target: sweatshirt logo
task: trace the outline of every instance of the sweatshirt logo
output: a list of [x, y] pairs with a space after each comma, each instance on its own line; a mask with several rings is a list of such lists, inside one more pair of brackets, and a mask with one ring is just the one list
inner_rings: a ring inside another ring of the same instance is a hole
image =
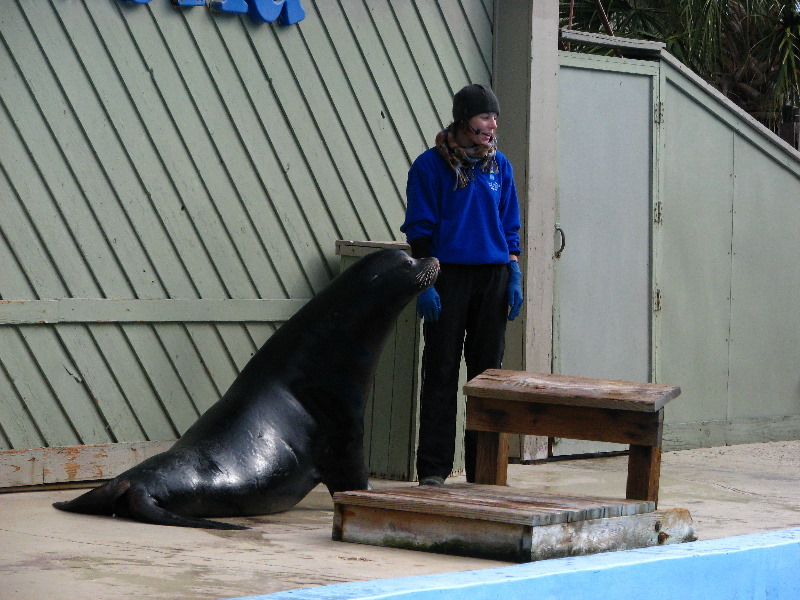
[[491, 190], [496, 192], [500, 189], [500, 185], [498, 181], [496, 181], [495, 176], [494, 174], [489, 174], [488, 179], [490, 180], [486, 183]]

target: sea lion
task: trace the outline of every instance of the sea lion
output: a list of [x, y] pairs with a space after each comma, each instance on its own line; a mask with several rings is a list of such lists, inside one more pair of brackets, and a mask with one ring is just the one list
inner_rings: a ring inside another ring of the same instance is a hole
[[148, 459], [102, 485], [70, 501], [54, 503], [59, 510], [96, 515], [114, 515], [154, 524], [217, 529], [244, 529], [248, 527], [202, 518], [262, 515], [290, 509], [322, 481], [331, 493], [369, 487], [363, 453], [363, 413], [380, 352], [400, 311], [415, 295], [434, 283], [440, 267], [436, 258], [416, 260], [401, 250], [384, 250], [368, 255], [343, 272], [270, 337], [243, 369], [224, 396], [204, 413], [169, 450]]

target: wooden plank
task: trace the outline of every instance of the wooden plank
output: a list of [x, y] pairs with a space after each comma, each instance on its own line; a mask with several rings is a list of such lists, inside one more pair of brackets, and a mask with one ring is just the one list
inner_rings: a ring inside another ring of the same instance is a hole
[[[164, 347], [155, 328], [149, 324], [132, 323], [119, 326], [150, 385], [156, 399], [169, 423], [173, 426], [178, 436], [183, 434], [200, 416], [189, 395], [187, 383], [182, 380], [181, 376]], [[164, 435], [148, 439], [162, 439], [174, 436]]]
[[116, 444], [107, 444], [59, 448], [44, 448], [43, 483], [91, 481], [112, 478], [148, 458], [169, 449], [174, 443], [174, 439], [169, 441], [143, 442]]
[[[110, 112], [122, 144], [136, 159], [127, 170], [141, 179], [134, 185], [121, 188], [124, 205], [140, 206], [139, 210], [130, 211], [130, 218], [147, 247], [159, 249], [149, 255], [174, 297], [185, 298], [198, 295], [215, 298], [226, 297], [230, 289], [238, 289], [233, 282], [247, 281], [247, 277], [232, 245], [231, 237], [210, 195], [228, 193], [222, 177], [209, 185], [204, 176], [215, 169], [213, 162], [201, 169], [202, 159], [193, 157], [192, 152], [202, 153], [207, 146], [201, 123], [192, 120], [195, 112], [184, 108], [191, 104], [181, 93], [184, 87], [173, 83], [180, 80], [175, 74], [169, 86], [159, 89], [162, 74], [167, 78], [173, 74], [165, 47], [152, 26], [152, 19], [145, 13], [130, 11], [120, 18], [119, 9], [109, 4], [92, 3], [85, 6], [88, 13], [84, 21], [93, 21], [122, 89], [119, 93], [136, 99], [134, 104], [125, 103], [120, 95], [106, 100], [115, 108]], [[130, 174], [122, 173], [113, 177], [122, 184]], [[71, 27], [78, 27], [82, 19], [72, 15]], [[94, 72], [96, 60], [86, 60]]]
[[239, 372], [238, 368], [229, 355], [222, 341], [220, 327], [208, 324], [187, 324], [186, 329], [192, 345], [196, 350], [197, 359], [209, 374], [217, 391], [216, 397], [207, 399], [203, 402], [197, 403], [202, 413], [213, 404], [229, 387], [235, 379]]
[[[430, 145], [433, 135], [441, 128], [443, 124], [429, 98], [431, 90], [427, 88], [425, 78], [433, 75], [431, 71], [420, 70], [414, 61], [415, 45], [422, 41], [409, 38], [410, 32], [405, 31], [399, 19], [399, 13], [403, 9], [397, 3], [386, 0], [373, 0], [365, 5], [372, 17], [372, 24], [387, 55], [394, 78], [402, 92], [402, 96], [409, 106], [410, 114], [399, 120], [389, 105], [393, 123], [399, 124], [405, 123], [408, 125], [400, 134], [405, 149], [412, 161], [420, 151]], [[389, 72], [388, 68], [379, 66], [380, 71]], [[444, 99], [449, 100], [449, 93]]]
[[17, 487], [43, 484], [43, 462], [44, 448], [31, 448], [33, 449], [9, 450], [0, 452], [0, 489], [7, 487]]
[[[316, 141], [318, 135], [302, 95], [297, 91], [294, 77], [288, 74], [289, 61], [275, 59], [282, 51], [293, 58], [305, 50], [296, 31], [278, 37], [253, 23], [248, 28], [232, 27], [217, 27], [218, 33], [241, 81], [242, 91], [229, 94], [230, 101], [240, 104], [245, 97], [254, 110], [253, 121], [260, 128], [265, 144], [264, 153], [271, 157], [265, 163], [275, 165], [275, 173], [265, 173], [270, 180], [269, 191], [279, 206], [289, 201], [295, 202], [314, 232], [316, 252], [325, 258], [302, 258], [303, 266], [314, 290], [318, 291], [335, 271], [337, 266], [330, 254], [330, 245], [337, 232], [343, 232], [356, 225], [347, 235], [365, 235], [350, 201], [337, 199], [344, 194], [341, 178], [334, 172], [327, 157], [323, 159]], [[268, 70], [269, 78], [263, 75]], [[285, 192], [279, 189], [285, 185]]]
[[[362, 257], [375, 251], [381, 249], [398, 249], [406, 251], [410, 251], [410, 246], [407, 242], [391, 241], [374, 241], [340, 240], [336, 240], [335, 245], [335, 252], [337, 256], [349, 256]], [[348, 267], [352, 262], [347, 263]]]
[[626, 494], [626, 498], [633, 499], [647, 500], [657, 503], [660, 477], [661, 451], [661, 446], [652, 446], [630, 445]]
[[[303, 218], [295, 219], [295, 208], [287, 203], [285, 215], [277, 208], [272, 194], [278, 192], [256, 166], [261, 158], [253, 153], [244, 137], [246, 127], [252, 130], [247, 136], [260, 132], [256, 120], [245, 125], [239, 116], [239, 111], [251, 112], [248, 103], [241, 102], [241, 96], [231, 100], [225, 95], [225, 81], [236, 73], [228, 61], [227, 53], [219, 45], [218, 33], [212, 21], [204, 11], [184, 11], [178, 20], [171, 6], [160, 2], [151, 9], [158, 37], [170, 41], [165, 51], [174, 58], [172, 78], [158, 81], [159, 88], [166, 94], [166, 88], [179, 88], [178, 93], [185, 101], [181, 104], [170, 103], [174, 119], [183, 121], [182, 112], [191, 113], [191, 120], [199, 125], [198, 132], [189, 132], [184, 125], [179, 126], [185, 135], [199, 135], [200, 145], [192, 151], [192, 159], [203, 172], [204, 180], [208, 188], [227, 189], [225, 194], [212, 193], [215, 209], [224, 221], [228, 236], [219, 239], [225, 247], [234, 250], [236, 261], [244, 267], [233, 278], [222, 262], [220, 274], [233, 296], [240, 296], [244, 289], [252, 289], [254, 281], [258, 290], [271, 290], [278, 286], [290, 296], [309, 297], [312, 291], [303, 275], [303, 261], [299, 260], [297, 250], [305, 254], [312, 245], [299, 249], [298, 240], [312, 239]], [[211, 56], [198, 47], [213, 44], [218, 48]], [[229, 85], [235, 89], [242, 89], [238, 82], [229, 79]]]
[[655, 412], [661, 409], [667, 402], [680, 394], [680, 387], [659, 384], [628, 382], [561, 375], [497, 369], [490, 369], [464, 385], [464, 392], [471, 397], [490, 397], [523, 402], [530, 402], [648, 412]]
[[[76, 345], [82, 338], [84, 345], [88, 340], [98, 359], [97, 366], [108, 370], [111, 381], [118, 387], [119, 393], [112, 396], [113, 400], [124, 402], [133, 414], [136, 422], [144, 432], [145, 438], [150, 440], [173, 439], [178, 436], [178, 432], [164, 410], [146, 371], [140, 363], [124, 331], [117, 325], [95, 325], [88, 328], [89, 336], [81, 337], [76, 335]], [[114, 409], [119, 413], [124, 412], [124, 407]], [[116, 423], [110, 422], [112, 429], [116, 427]], [[80, 351], [75, 347], [73, 354]], [[91, 363], [86, 366], [92, 368]]]
[[334, 493], [334, 520], [332, 534], [333, 540], [519, 562], [692, 541], [696, 538], [691, 516], [685, 509], [655, 512], [653, 503], [547, 494], [528, 490], [515, 490], [502, 486], [480, 486], [468, 484], [449, 484], [441, 486], [421, 486]]
[[507, 472], [509, 449], [509, 433], [478, 431], [477, 436], [475, 483], [504, 486], [507, 482]]
[[441, 486], [423, 486], [344, 492], [334, 494], [334, 502], [350, 506], [366, 506], [401, 511], [457, 517], [464, 519], [475, 519], [534, 526], [582, 520], [622, 516], [650, 512], [655, 508], [652, 502], [592, 497], [580, 497], [550, 494], [509, 488], [502, 486], [488, 486], [469, 484], [448, 484]]
[[[121, 366], [126, 375], [121, 381], [115, 373], [115, 365], [107, 362], [109, 358], [102, 350], [97, 340], [99, 336], [108, 336], [113, 340], [119, 340], [115, 331], [102, 331], [115, 329], [112, 325], [92, 327], [78, 324], [63, 324], [52, 327], [74, 362], [77, 371], [72, 375], [79, 377], [86, 388], [93, 406], [101, 415], [106, 426], [105, 437], [101, 440], [95, 437], [88, 437], [81, 440], [81, 444], [94, 444], [102, 441], [109, 442], [136, 441], [148, 438], [136, 414], [135, 399], [147, 395], [147, 390], [140, 388], [131, 388], [136, 390], [135, 394], [127, 394], [123, 386], [129, 377], [135, 379], [136, 368]], [[75, 410], [70, 406], [75, 399], [65, 394], [65, 389], [57, 387], [56, 392], [65, 411], [71, 414]]]
[[[18, 256], [24, 257], [26, 272], [39, 297], [64, 297], [69, 286], [82, 295], [98, 296], [97, 288], [91, 284], [93, 277], [72, 239], [61, 213], [74, 199], [75, 192], [71, 176], [63, 164], [63, 158], [54, 147], [52, 137], [37, 107], [36, 98], [29, 93], [28, 80], [38, 88], [54, 89], [55, 83], [45, 74], [49, 72], [48, 66], [40, 59], [40, 52], [27, 49], [36, 46], [21, 19], [10, 6], [3, 14], [3, 36], [11, 47], [24, 54], [24, 62], [31, 67], [23, 74], [12, 68], [3, 68], [3, 95], [19, 99], [7, 105], [10, 123], [6, 120], [4, 110], [0, 122], [5, 131], [13, 131], [18, 134], [4, 136], [2, 156], [4, 169], [10, 185], [15, 192], [4, 205], [4, 219], [16, 226], [5, 229]], [[52, 174], [60, 193], [56, 204], [46, 177], [40, 170], [44, 164], [47, 172]], [[62, 116], [68, 108], [60, 104]]]
[[[63, 415], [76, 435], [76, 439], [48, 440], [46, 445], [57, 446], [72, 444], [93, 444], [111, 441], [107, 418], [103, 413], [97, 399], [96, 391], [89, 387], [90, 380], [85, 379], [79, 367], [82, 351], [75, 351], [81, 344], [74, 345], [70, 343], [70, 336], [55, 328], [31, 326], [17, 328], [23, 344], [28, 350], [23, 372], [15, 371], [15, 375], [21, 384], [30, 382], [33, 375], [28, 369], [35, 369], [47, 386], [47, 392], [51, 398], [47, 400]], [[42, 427], [41, 418], [56, 419], [56, 415], [52, 414], [47, 416], [40, 416], [37, 420], [38, 425]], [[85, 349], [85, 355], [92, 355], [92, 350]]]
[[530, 527], [522, 525], [383, 509], [373, 507], [336, 505], [332, 538], [337, 541], [475, 557], [514, 562], [526, 562], [687, 542], [696, 540], [695, 527], [687, 509], [675, 509], [627, 516], [586, 520]]
[[[339, 38], [333, 41], [342, 48], [340, 54], [347, 69], [355, 67], [360, 61], [347, 60], [352, 56], [360, 55], [375, 87], [374, 93], [357, 95], [360, 107], [371, 130], [391, 134], [375, 136], [375, 141], [382, 162], [387, 157], [396, 157], [401, 163], [410, 164], [417, 156], [415, 145], [407, 144], [407, 137], [412, 137], [410, 127], [423, 137], [433, 132], [421, 132], [412, 102], [411, 90], [404, 88], [397, 69], [407, 62], [407, 56], [403, 57], [399, 65], [393, 64], [389, 53], [393, 43], [399, 48], [403, 47], [402, 42], [387, 32], [388, 38], [380, 31], [379, 24], [390, 25], [390, 32], [396, 31], [390, 8], [386, 3], [370, 2], [368, 6], [341, 14], [339, 18], [347, 24], [352, 40]], [[405, 189], [407, 174], [406, 169], [390, 168], [398, 196], [402, 196]], [[361, 81], [356, 67], [354, 81]], [[393, 203], [387, 204], [385, 208], [392, 207]]]
[[592, 520], [531, 528], [530, 561], [546, 559], [585, 555], [611, 551], [618, 551], [695, 541], [697, 539], [694, 524], [688, 510], [679, 508], [625, 517]]
[[659, 57], [667, 45], [662, 42], [630, 39], [596, 33], [584, 32], [562, 28], [560, 31], [560, 40], [563, 42], [608, 48], [618, 49], [623, 51], [624, 56], [629, 57]]
[[415, 3], [403, 2], [392, 2], [393, 16], [408, 47], [413, 63], [412, 67], [422, 78], [422, 89], [420, 93], [431, 107], [433, 114], [429, 117], [424, 113], [420, 116], [416, 115], [425, 138], [418, 147], [419, 153], [431, 146], [436, 132], [452, 120], [452, 95], [458, 88], [447, 80], [451, 65], [444, 65], [432, 44], [433, 42], [426, 31], [426, 24], [420, 17]]
[[334, 525], [332, 539], [339, 541], [463, 556], [472, 556], [509, 562], [525, 562], [530, 552], [530, 537], [525, 535], [527, 528], [523, 525], [460, 518], [456, 517], [399, 511], [363, 506], [348, 506], [336, 505], [334, 513]]
[[44, 445], [65, 445], [81, 443], [76, 433], [48, 384], [46, 377], [31, 358], [30, 346], [22, 333], [16, 330], [10, 331], [3, 327], [0, 342], [0, 363], [9, 374], [19, 404], [13, 403], [14, 413], [0, 415], [4, 419], [17, 419], [17, 425], [31, 436], [34, 432], [42, 437]]
[[418, 400], [419, 388], [417, 378], [417, 372], [419, 352], [420, 321], [417, 315], [415, 302], [412, 301], [401, 313], [397, 320], [396, 326], [397, 336], [394, 348], [384, 354], [393, 364], [391, 395], [392, 408], [390, 426], [392, 433], [388, 445], [388, 469], [390, 478], [413, 480], [416, 475], [416, 432], [418, 412]]
[[[387, 119], [381, 118], [382, 103], [378, 102], [372, 74], [367, 67], [347, 23], [347, 18], [337, 3], [315, 3], [308, 8], [302, 30], [307, 52], [297, 57], [309, 61], [309, 72], [303, 72], [303, 63], [293, 61], [297, 80], [308, 94], [307, 99], [316, 120], [322, 125], [316, 139], [321, 136], [331, 154], [330, 158], [342, 173], [347, 173], [347, 186], [353, 186], [350, 197], [368, 231], [367, 239], [392, 239], [398, 222], [402, 221], [403, 204], [402, 198], [407, 170], [406, 160], [388, 161], [383, 144], [388, 144], [400, 158], [406, 154], [397, 140], [380, 139], [395, 137], [390, 134], [386, 135]], [[361, 140], [360, 144], [353, 144], [349, 140]], [[388, 201], [391, 197], [396, 199], [392, 206]], [[315, 89], [308, 89], [311, 83]]]
[[369, 408], [365, 417], [365, 429], [367, 425], [366, 418], [369, 418], [369, 442], [365, 447], [365, 453], [369, 448], [368, 471], [372, 476], [382, 478], [392, 478], [389, 473], [390, 447], [395, 431], [392, 426], [392, 418], [395, 410], [392, 391], [394, 368], [394, 362], [392, 352], [397, 340], [397, 327], [387, 337], [386, 345], [377, 365], [372, 388], [369, 398]]
[[[212, 133], [211, 142], [224, 161], [226, 171], [236, 189], [235, 195], [216, 199], [224, 213], [232, 204], [241, 205], [245, 220], [237, 226], [246, 235], [233, 235], [233, 240], [249, 277], [258, 282], [266, 260], [273, 265], [281, 283], [290, 297], [309, 297], [314, 291], [309, 282], [327, 281], [332, 273], [323, 257], [332, 253], [326, 238], [331, 230], [327, 211], [314, 209], [313, 214], [305, 214], [300, 201], [302, 194], [291, 177], [292, 167], [283, 161], [282, 148], [270, 139], [270, 129], [274, 116], [260, 113], [248, 93], [244, 80], [249, 71], [253, 79], [263, 80], [263, 70], [246, 66], [244, 71], [236, 64], [220, 36], [220, 27], [202, 11], [182, 11], [183, 26], [178, 26], [171, 7], [161, 4], [158, 16], [159, 25], [171, 41], [170, 50], [177, 58], [186, 86], [195, 98], [216, 98], [215, 102], [195, 102], [196, 109]], [[274, 291], [274, 284], [263, 282], [256, 286], [265, 293]], [[187, 44], [176, 44], [174, 36], [187, 37]]]
[[620, 443], [644, 445], [660, 445], [662, 413], [652, 413], [577, 406], [560, 406], [556, 404], [512, 402], [487, 398], [470, 397], [467, 402], [467, 428], [482, 431], [496, 431]]
[[488, 14], [482, 10], [473, 12], [474, 21], [468, 20], [465, 10], [467, 5], [475, 5], [471, 2], [464, 3], [451, 0], [438, 3], [445, 24], [449, 32], [449, 37], [453, 42], [462, 61], [470, 82], [491, 82], [492, 70], [492, 51], [493, 47], [492, 24]]
[[[41, 166], [40, 175], [53, 193], [58, 212], [70, 234], [62, 243], [74, 246], [89, 272], [85, 280], [66, 278], [71, 295], [83, 297], [131, 297], [134, 282], [150, 295], [157, 294], [163, 289], [125, 217], [116, 208], [117, 193], [110, 184], [108, 175], [124, 170], [127, 160], [118, 146], [115, 136], [109, 135], [107, 115], [98, 99], [98, 86], [93, 86], [73, 45], [53, 13], [55, 6], [40, 10], [23, 3], [22, 8], [38, 44], [37, 60], [47, 71], [42, 73], [28, 57], [19, 62], [35, 94], [37, 105], [52, 137], [49, 143], [35, 143], [30, 146], [34, 156], [46, 150], [53, 154], [47, 162], [42, 155], [35, 159]], [[129, 256], [131, 268], [125, 273], [120, 256]], [[42, 18], [41, 10], [48, 10], [49, 18]], [[48, 213], [42, 225], [51, 220]], [[29, 200], [28, 207], [38, 204]]]
[[490, 83], [491, 74], [487, 69], [483, 73], [484, 78], [472, 80], [472, 73], [468, 72], [465, 60], [472, 66], [472, 60], [459, 55], [459, 50], [449, 28], [449, 23], [442, 18], [438, 3], [423, 2], [414, 4], [417, 14], [417, 18], [421, 21], [434, 54], [437, 58], [448, 84], [447, 98], [449, 101], [443, 124], [449, 123], [452, 119], [451, 111], [452, 95], [462, 87], [470, 83]]
[[[246, 23], [243, 40], [236, 42], [240, 32], [223, 32], [232, 52], [253, 53], [259, 74], [250, 79], [263, 82], [262, 72], [269, 74], [262, 89], [249, 80], [252, 95], [270, 128], [270, 136], [281, 149], [281, 162], [293, 171], [307, 168], [313, 183], [304, 188], [307, 194], [318, 198], [333, 221], [329, 239], [343, 236], [367, 239], [376, 237], [375, 223], [382, 218], [365, 199], [371, 193], [361, 174], [345, 156], [340, 156], [336, 141], [348, 138], [331, 107], [331, 102], [312, 57], [313, 47], [307, 48], [303, 33], [296, 27], [283, 28], [280, 32], [252, 23]], [[311, 43], [322, 42], [319, 38], [324, 35], [310, 14], [302, 25]], [[306, 24], [313, 26], [311, 30], [306, 29]], [[348, 173], [346, 181], [341, 173]], [[384, 234], [379, 239], [390, 237]]]
[[273, 322], [286, 321], [306, 303], [307, 299], [140, 299], [70, 298], [52, 300], [0, 300], [0, 324], [56, 323], [143, 322]]
[[130, 443], [10, 450], [0, 452], [0, 488], [20, 487], [45, 484], [90, 481], [112, 478], [142, 461], [168, 449], [174, 444], [174, 440]]

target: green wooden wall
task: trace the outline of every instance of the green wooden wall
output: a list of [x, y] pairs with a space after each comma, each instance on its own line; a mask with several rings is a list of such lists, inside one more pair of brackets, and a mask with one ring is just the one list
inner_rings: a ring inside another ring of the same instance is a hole
[[240, 368], [279, 325], [337, 274], [336, 239], [401, 240], [406, 170], [415, 156], [432, 144], [434, 134], [448, 122], [452, 93], [467, 83], [491, 81], [492, 0], [302, 2], [308, 16], [297, 25], [258, 24], [245, 17], [216, 14], [207, 8], [177, 9], [167, 0], [141, 5], [114, 0], [4, 0], [0, 5], [0, 359], [0, 450], [176, 438], [226, 390]]
[[800, 255], [800, 154], [727, 102], [674, 59], [663, 63], [664, 145], [662, 164], [663, 227], [657, 255], [661, 295], [656, 363], [658, 381], [679, 383], [683, 395], [666, 409], [665, 446], [673, 448], [708, 446], [800, 438]]

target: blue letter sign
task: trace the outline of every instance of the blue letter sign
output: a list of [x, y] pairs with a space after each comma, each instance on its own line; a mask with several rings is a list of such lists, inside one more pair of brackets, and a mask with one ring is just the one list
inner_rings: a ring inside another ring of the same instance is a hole
[[305, 12], [300, 3], [300, 0], [248, 0], [249, 6], [248, 14], [255, 20], [259, 20], [271, 23], [280, 18], [280, 25], [293, 25], [305, 18]]
[[[301, 0], [212, 0], [210, 4], [212, 9], [220, 12], [229, 13], [249, 14], [254, 20], [271, 23], [279, 19], [280, 25], [294, 25], [305, 18], [305, 12], [301, 4]], [[204, 6], [207, 0], [172, 0], [173, 5], [178, 7]], [[152, 0], [122, 0], [139, 4], [147, 4]]]

